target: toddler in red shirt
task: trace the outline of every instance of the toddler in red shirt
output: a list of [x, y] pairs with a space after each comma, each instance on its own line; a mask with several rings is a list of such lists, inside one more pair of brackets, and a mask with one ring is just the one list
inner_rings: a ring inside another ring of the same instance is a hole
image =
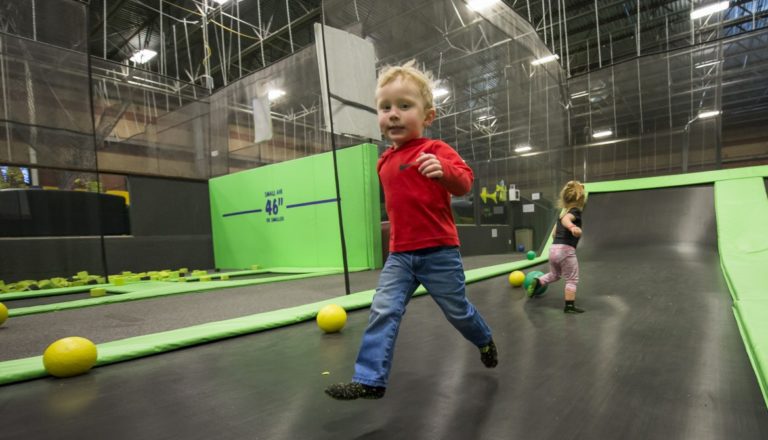
[[389, 255], [382, 270], [371, 308], [368, 324], [362, 339], [351, 382], [332, 385], [325, 390], [328, 395], [341, 401], [360, 398], [377, 399], [384, 396], [392, 363], [394, 347], [400, 324], [407, 305], [418, 286], [423, 285], [451, 323], [465, 338], [479, 348], [481, 361], [488, 369], [497, 366], [497, 351], [489, 326], [466, 297], [464, 271], [459, 249], [459, 240], [450, 205], [451, 195], [462, 196], [472, 189], [473, 173], [455, 150], [442, 141], [422, 138], [423, 131], [435, 118], [431, 81], [427, 74], [414, 67], [415, 61], [400, 66], [386, 68], [379, 77], [376, 92], [377, 113], [381, 133], [393, 143], [379, 158], [377, 169], [384, 192], [386, 210], [390, 223]]

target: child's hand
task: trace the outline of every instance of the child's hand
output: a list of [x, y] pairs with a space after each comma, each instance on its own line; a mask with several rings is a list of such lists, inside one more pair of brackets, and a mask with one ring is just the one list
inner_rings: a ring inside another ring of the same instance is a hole
[[573, 226], [570, 230], [570, 231], [573, 236], [578, 238], [579, 237], [582, 235], [582, 229], [577, 226]]
[[434, 154], [426, 153], [422, 153], [416, 160], [416, 164], [420, 165], [418, 169], [420, 173], [426, 177], [434, 179], [438, 179], [443, 177], [443, 172], [441, 163]]

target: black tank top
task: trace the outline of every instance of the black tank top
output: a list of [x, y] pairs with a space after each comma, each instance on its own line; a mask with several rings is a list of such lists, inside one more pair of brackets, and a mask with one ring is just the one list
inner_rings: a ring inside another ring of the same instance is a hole
[[[574, 237], [572, 233], [562, 225], [561, 218], [559, 218], [557, 222], [556, 230], [553, 244], [562, 244], [569, 245], [575, 248], [577, 247], [580, 237]], [[574, 216], [572, 223], [581, 228], [581, 210], [577, 208], [572, 208], [564, 215], [571, 214]]]

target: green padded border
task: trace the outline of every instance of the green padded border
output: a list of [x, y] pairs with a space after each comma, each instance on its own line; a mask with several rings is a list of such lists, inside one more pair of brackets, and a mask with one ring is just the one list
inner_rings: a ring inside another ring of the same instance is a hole
[[89, 298], [65, 302], [9, 309], [9, 318], [34, 314], [51, 312], [123, 302], [173, 295], [200, 292], [209, 290], [230, 288], [315, 277], [343, 273], [342, 269], [335, 268], [326, 270], [318, 270], [314, 272], [289, 275], [283, 275], [272, 277], [248, 280], [213, 281], [188, 283], [154, 281], [150, 288], [142, 288], [139, 283], [132, 285], [121, 286], [135, 291], [100, 297]]
[[[371, 289], [310, 304], [221, 321], [99, 344], [97, 366], [106, 365], [161, 353], [218, 340], [267, 330], [314, 319], [319, 309], [326, 304], [337, 304], [348, 310], [354, 310], [370, 306], [375, 289]], [[42, 355], [20, 359], [0, 362], [0, 385], [13, 383], [47, 376], [42, 363]], [[547, 262], [547, 257], [540, 256], [532, 260], [524, 260], [507, 263], [466, 271], [466, 280], [468, 284]], [[541, 255], [548, 255], [548, 249], [552, 240], [550, 236]], [[421, 287], [414, 295], [422, 295], [427, 292]], [[219, 281], [217, 286], [208, 288], [220, 288]], [[116, 297], [122, 297], [129, 294], [124, 294]]]
[[757, 377], [758, 383], [761, 389], [766, 405], [768, 405], [768, 376], [765, 366], [768, 366], [768, 318], [768, 301], [764, 300], [743, 300], [734, 304], [733, 311], [738, 327], [746, 346], [749, 347], [747, 351], [749, 358]]
[[733, 312], [737, 322], [765, 401], [768, 406], [768, 271], [768, 236], [761, 232], [765, 227], [765, 220], [768, 216], [768, 202], [763, 177], [749, 177], [715, 182], [715, 207], [717, 215], [718, 243], [721, 267], [733, 299]]
[[5, 301], [43, 297], [62, 295], [83, 292], [88, 292], [93, 288], [108, 288], [112, 284], [97, 284], [92, 285], [58, 288], [37, 290], [35, 291], [26, 291], [0, 294], [0, 302]]
[[768, 166], [757, 166], [753, 167], [749, 167], [692, 173], [664, 176], [622, 180], [589, 183], [585, 183], [585, 189], [589, 192], [613, 192], [660, 188], [669, 187], [712, 183], [718, 181], [754, 177], [763, 177], [768, 176]]
[[722, 268], [725, 274], [734, 300], [755, 299], [768, 299], [768, 235], [762, 232], [765, 228], [765, 220], [768, 216], [768, 203], [763, 178], [755, 177], [715, 182], [715, 207], [717, 214], [718, 244]]

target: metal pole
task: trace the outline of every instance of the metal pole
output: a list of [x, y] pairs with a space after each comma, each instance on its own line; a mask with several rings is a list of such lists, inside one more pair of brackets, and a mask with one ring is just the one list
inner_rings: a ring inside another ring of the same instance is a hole
[[292, 36], [291, 21], [289, 2], [288, 0], [285, 0], [286, 11], [287, 17], [287, 23], [291, 53], [295, 52], [294, 51], [294, 45]]
[[565, 8], [565, 0], [562, 0], [563, 16], [563, 23], [565, 30], [565, 36], [566, 44], [565, 48], [566, 52], [567, 76], [570, 77], [571, 75], [570, 63], [569, 50], [568, 36], [567, 19], [567, 12]]
[[324, 30], [325, 26], [325, 13], [324, 2], [321, 2], [321, 12], [322, 18], [321, 29], [321, 33], [323, 53], [323, 60], [326, 90], [328, 97], [329, 125], [331, 141], [334, 172], [337, 202], [337, 206], [341, 246], [345, 283], [345, 289], [347, 296], [351, 293], [350, 288], [348, 263], [342, 212], [342, 204], [339, 181], [337, 157], [337, 150], [334, 133], [332, 104], [330, 84], [326, 43]]
[[595, 11], [596, 29], [597, 44], [598, 56], [598, 64], [601, 69], [602, 67], [601, 44], [600, 37], [600, 29], [598, 11], [598, 0], [594, 0]]
[[103, 3], [103, 57], [106, 61], [107, 57], [107, 1], [109, 0], [104, 0]]

